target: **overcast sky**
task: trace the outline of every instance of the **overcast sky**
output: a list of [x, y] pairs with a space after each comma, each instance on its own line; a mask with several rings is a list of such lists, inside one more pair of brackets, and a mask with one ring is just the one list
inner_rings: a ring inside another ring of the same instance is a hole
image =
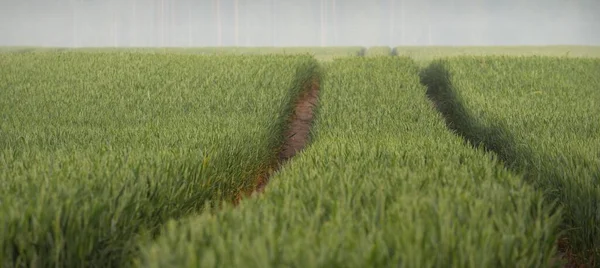
[[171, 46], [181, 47], [218, 46], [364, 46], [443, 45], [600, 45], [600, 0], [340, 0], [0, 0], [0, 45], [19, 46], [100, 47], [109, 46], [136, 47]]

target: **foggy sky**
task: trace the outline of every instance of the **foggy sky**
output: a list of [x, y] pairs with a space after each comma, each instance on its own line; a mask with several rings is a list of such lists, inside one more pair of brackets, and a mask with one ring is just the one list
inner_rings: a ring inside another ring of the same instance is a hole
[[172, 47], [231, 46], [379, 46], [428, 45], [600, 45], [600, 0], [370, 0], [127, 0], [0, 0], [0, 46], [104, 47], [108, 46], [131, 47], [147, 47], [168, 46]]

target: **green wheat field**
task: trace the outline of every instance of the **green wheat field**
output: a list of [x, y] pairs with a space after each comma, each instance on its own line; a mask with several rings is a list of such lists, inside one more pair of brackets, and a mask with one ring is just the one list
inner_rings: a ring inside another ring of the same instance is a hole
[[[474, 267], [560, 267], [568, 261], [600, 267], [600, 47], [550, 46], [546, 47], [454, 47], [126, 48], [76, 48], [0, 47], [0, 267]], [[307, 146], [279, 168], [275, 164], [297, 101], [310, 81], [318, 81], [320, 91]], [[248, 196], [256, 187], [258, 177], [271, 173], [265, 192]]]

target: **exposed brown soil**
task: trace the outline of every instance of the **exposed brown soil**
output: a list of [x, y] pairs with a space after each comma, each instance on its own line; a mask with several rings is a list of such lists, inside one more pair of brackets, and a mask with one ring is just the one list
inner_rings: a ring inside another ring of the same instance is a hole
[[319, 82], [315, 79], [309, 84], [310, 89], [302, 93], [299, 97], [296, 103], [294, 113], [293, 113], [289, 127], [285, 135], [286, 139], [279, 154], [280, 163], [286, 161], [295, 155], [299, 151], [303, 149], [309, 140], [309, 134], [313, 119], [314, 113], [313, 109], [318, 104]]
[[[561, 260], [565, 263], [562, 267], [565, 268], [581, 268], [596, 267], [593, 251], [589, 253], [582, 257], [581, 254], [577, 254], [572, 250], [566, 237], [561, 237], [558, 242], [558, 248], [559, 256], [556, 257], [556, 261]], [[584, 257], [588, 260], [583, 260]]]
[[238, 204], [243, 195], [249, 196], [255, 192], [259, 193], [263, 192], [267, 184], [272, 173], [281, 167], [281, 165], [294, 156], [305, 147], [309, 140], [310, 129], [312, 125], [314, 114], [314, 109], [318, 103], [318, 97], [320, 86], [320, 82], [318, 78], [314, 78], [307, 83], [296, 101], [292, 114], [288, 120], [288, 125], [284, 134], [285, 139], [277, 154], [277, 160], [269, 166], [263, 168], [261, 173], [257, 175], [255, 187], [250, 193], [240, 193], [234, 201], [234, 204]]
[[[311, 88], [302, 92], [295, 104], [294, 110], [289, 122], [288, 128], [284, 135], [285, 139], [283, 144], [278, 154], [278, 167], [301, 151], [309, 141], [309, 136], [314, 114], [314, 108], [318, 104], [319, 82], [317, 79], [313, 79], [307, 86]], [[269, 177], [265, 177], [258, 181], [256, 189], [257, 192], [262, 192], [268, 182]]]

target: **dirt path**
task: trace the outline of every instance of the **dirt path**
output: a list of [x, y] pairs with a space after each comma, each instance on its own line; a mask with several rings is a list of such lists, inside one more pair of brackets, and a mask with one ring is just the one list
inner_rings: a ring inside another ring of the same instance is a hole
[[277, 154], [276, 162], [268, 165], [261, 173], [256, 176], [255, 185], [251, 192], [240, 192], [234, 200], [234, 205], [238, 205], [243, 196], [250, 196], [255, 193], [262, 193], [267, 185], [272, 174], [278, 170], [284, 163], [293, 157], [308, 144], [310, 132], [314, 116], [314, 109], [318, 103], [318, 98], [320, 87], [320, 79], [316, 77], [308, 82], [296, 100], [292, 113], [288, 120], [288, 124], [286, 130], [283, 134], [285, 138]]
[[[319, 80], [313, 79], [308, 85], [310, 88], [301, 93], [296, 102], [293, 113], [290, 119], [287, 131], [285, 133], [285, 140], [278, 154], [278, 159], [277, 168], [294, 156], [306, 146], [309, 141], [309, 136], [314, 116], [314, 109], [318, 103], [318, 96], [320, 87]], [[269, 175], [261, 177], [257, 183], [256, 192], [263, 192], [269, 180]]]
[[294, 113], [292, 116], [289, 128], [285, 134], [286, 139], [282, 148], [279, 154], [279, 160], [281, 164], [295, 155], [297, 151], [302, 150], [309, 140], [309, 134], [313, 119], [314, 114], [313, 110], [318, 103], [319, 83], [314, 79], [310, 84], [310, 89], [305, 92], [303, 92], [296, 103]]
[[593, 252], [581, 253], [573, 252], [566, 237], [561, 237], [558, 242], [558, 256], [555, 257], [555, 261], [562, 260], [564, 264], [562, 267], [565, 268], [579, 268], [598, 267], [596, 262], [594, 256], [596, 256]]

